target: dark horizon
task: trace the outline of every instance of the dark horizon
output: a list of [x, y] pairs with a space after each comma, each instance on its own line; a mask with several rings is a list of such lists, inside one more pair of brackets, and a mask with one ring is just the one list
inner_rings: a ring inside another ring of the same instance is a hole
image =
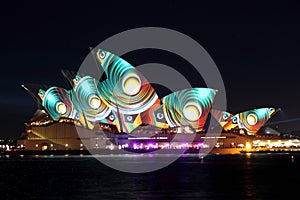
[[[22, 88], [20, 84], [33, 83], [68, 87], [61, 73], [61, 68], [76, 71], [89, 52], [89, 46], [95, 47], [103, 40], [115, 34], [129, 29], [148, 26], [164, 27], [176, 30], [193, 38], [203, 46], [217, 65], [224, 81], [227, 95], [227, 111], [234, 113], [260, 107], [270, 106], [279, 107], [283, 110], [277, 114], [269, 121], [272, 122], [300, 118], [300, 95], [298, 91], [300, 83], [298, 76], [300, 62], [298, 55], [300, 48], [298, 44], [300, 32], [299, 23], [300, 16], [299, 3], [289, 4], [261, 3], [257, 4], [237, 4], [231, 5], [224, 3], [218, 7], [207, 4], [179, 4], [171, 2], [130, 6], [126, 4], [111, 5], [107, 4], [84, 6], [76, 3], [68, 4], [55, 3], [47, 6], [23, 4], [14, 5], [3, 5], [6, 11], [1, 12], [1, 22], [2, 26], [1, 39], [2, 70], [0, 106], [2, 126], [0, 133], [0, 138], [19, 137], [24, 128], [24, 123], [36, 111], [36, 103], [28, 93]], [[123, 57], [134, 66], [151, 62], [156, 62], [168, 65], [182, 71], [186, 77], [191, 79], [192, 85], [202, 87], [191, 73], [186, 72], [187, 63], [183, 60], [166, 52], [144, 50], [129, 53]], [[279, 131], [286, 132], [300, 129], [299, 120], [291, 123], [284, 123], [279, 125]]]

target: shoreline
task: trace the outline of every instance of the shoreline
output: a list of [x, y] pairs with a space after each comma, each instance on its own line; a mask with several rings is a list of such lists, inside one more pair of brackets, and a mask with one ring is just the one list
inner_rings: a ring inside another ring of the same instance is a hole
[[[103, 155], [125, 154], [134, 153], [138, 154], [147, 153], [156, 153], [158, 150], [145, 150], [141, 149], [137, 150], [120, 150], [100, 149], [95, 149], [90, 151], [88, 150], [44, 150], [46, 151], [38, 150], [26, 150], [8, 151], [4, 151], [0, 153], [0, 155], [4, 156], [17, 157], [27, 156], [46, 155]], [[212, 148], [209, 152], [204, 154], [218, 154], [223, 155], [234, 154], [257, 153], [300, 153], [300, 149], [262, 149], [253, 149], [249, 150], [238, 148]], [[158, 154], [201, 154], [198, 149], [188, 149], [185, 151], [182, 149], [160, 149]]]

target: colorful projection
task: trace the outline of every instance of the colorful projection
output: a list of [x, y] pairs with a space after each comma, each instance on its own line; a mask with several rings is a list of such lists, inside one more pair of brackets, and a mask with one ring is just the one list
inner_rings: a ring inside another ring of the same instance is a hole
[[213, 109], [212, 108], [211, 113], [215, 119], [216, 119], [219, 123], [223, 128], [226, 125], [233, 115], [230, 113], [223, 111]]
[[82, 125], [90, 129], [94, 128], [95, 123], [100, 122], [115, 125], [119, 132], [131, 132], [143, 123], [148, 124], [153, 121], [152, 112], [162, 104], [150, 83], [132, 66], [127, 62], [119, 57], [109, 52], [105, 51], [99, 49], [96, 54], [98, 60], [106, 75], [107, 79], [101, 82], [97, 81], [92, 77], [66, 71], [62, 72], [73, 88], [69, 90], [56, 87], [45, 90], [41, 90], [38, 95], [41, 99], [42, 105], [49, 114], [54, 120], [58, 120], [62, 117], [66, 117], [76, 119], [80, 121]]
[[160, 126], [159, 121], [164, 126], [165, 122], [171, 127], [175, 127], [184, 126], [188, 125], [193, 127], [197, 131], [202, 131], [208, 115], [212, 105], [213, 100], [216, 94], [215, 90], [207, 88], [194, 88], [190, 89], [187, 89], [172, 93], [172, 94], [168, 95], [162, 99], [162, 107], [159, 107], [157, 112], [154, 113], [155, 121], [158, 122], [154, 125]]
[[73, 109], [73, 104], [70, 98], [70, 92], [64, 89], [56, 87], [51, 87], [46, 91], [42, 89], [39, 90], [38, 95], [40, 97], [42, 101], [42, 105], [47, 111], [50, 116], [55, 120], [59, 120], [61, 117], [72, 118], [74, 114]]
[[72, 91], [73, 96], [73, 100], [76, 110], [81, 111], [82, 111], [85, 117], [90, 121], [95, 121], [100, 120], [108, 116], [108, 113], [109, 115], [111, 109], [104, 103], [104, 101], [100, 95], [97, 86], [97, 82], [96, 80], [89, 76], [81, 77], [77, 75], [73, 80], [74, 84], [74, 87]]
[[[233, 115], [226, 112], [215, 110], [211, 111], [212, 115], [216, 118], [223, 127], [223, 129], [227, 131], [235, 128], [244, 129], [246, 130], [248, 134], [256, 134], [263, 125], [278, 111], [278, 109], [272, 108], [257, 108], [259, 109], [255, 109], [243, 112]], [[228, 119], [227, 117], [230, 115]]]
[[[114, 122], [118, 129], [122, 129], [127, 132], [130, 132], [143, 123], [146, 124], [151, 124], [151, 117], [149, 117], [156, 108], [160, 105], [160, 101], [154, 89], [144, 76], [143, 76], [131, 65], [126, 61], [119, 57], [109, 52], [99, 49], [96, 54], [97, 58], [108, 78], [104, 81], [98, 83], [99, 91], [105, 102], [115, 113], [120, 113], [119, 118], [119, 122]], [[111, 120], [107, 119], [105, 120], [109, 122]]]
[[261, 127], [278, 111], [278, 109], [272, 108], [260, 108], [256, 109], [247, 111], [237, 114], [232, 117], [232, 123], [237, 123], [239, 128], [242, 129], [242, 128], [246, 130], [248, 134], [256, 134]]
[[153, 105], [158, 101], [158, 97], [154, 89], [148, 81], [132, 66], [127, 62], [119, 57], [109, 52], [98, 49], [97, 53], [97, 57], [102, 67], [108, 78], [108, 79], [102, 82], [99, 82], [98, 86], [100, 89], [100, 95], [104, 98], [108, 105], [111, 105], [114, 110], [117, 110], [117, 106], [121, 113], [128, 114], [136, 114], [141, 113], [149, 109]]
[[[89, 129], [94, 129], [97, 123], [103, 123], [115, 125], [118, 131], [129, 133], [142, 124], [156, 125], [157, 127], [164, 128], [186, 126], [191, 126], [197, 131], [202, 131], [212, 106], [213, 100], [216, 94], [216, 90], [205, 88], [194, 88], [181, 90], [168, 95], [164, 97], [160, 100], [154, 89], [144, 76], [131, 65], [121, 58], [109, 52], [99, 49], [94, 53], [97, 62], [101, 63], [99, 67], [105, 73], [105, 77], [99, 81], [91, 76], [65, 71], [62, 72], [69, 82], [72, 89], [68, 90], [57, 87], [42, 87], [31, 91], [23, 86], [31, 95], [36, 98], [52, 119], [57, 121], [61, 118], [71, 118], [80, 122], [81, 126], [85, 127]], [[275, 108], [263, 108], [249, 111], [234, 115], [223, 111], [212, 110], [212, 115], [218, 120], [225, 130], [229, 130], [236, 127], [247, 129], [248, 133], [256, 133], [259, 129], [275, 112]]]

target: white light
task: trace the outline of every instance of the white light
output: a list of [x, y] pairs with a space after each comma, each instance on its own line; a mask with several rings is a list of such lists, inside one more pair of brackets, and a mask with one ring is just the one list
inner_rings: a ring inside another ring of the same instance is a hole
[[184, 107], [183, 112], [184, 115], [187, 120], [191, 121], [195, 121], [199, 119], [201, 115], [201, 109], [195, 104], [197, 103], [191, 103], [189, 104], [188, 104]]
[[100, 107], [101, 103], [101, 101], [99, 97], [95, 95], [94, 95], [90, 98], [89, 103], [91, 107], [91, 108], [96, 109], [98, 109]]
[[256, 124], [257, 122], [257, 116], [254, 114], [249, 114], [247, 117], [247, 123], [252, 126]]
[[163, 120], [164, 115], [161, 113], [157, 113], [157, 118], [161, 120], [162, 118]]
[[132, 119], [132, 116], [127, 116], [127, 120], [130, 121], [132, 121], [133, 117]]
[[124, 79], [125, 81], [123, 83], [123, 88], [124, 92], [128, 95], [135, 95], [140, 91], [141, 87], [141, 81], [137, 75], [129, 75], [129, 77], [125, 77]]
[[66, 105], [64, 103], [60, 102], [59, 101], [56, 105], [56, 109], [58, 113], [62, 115], [66, 113], [67, 111]]

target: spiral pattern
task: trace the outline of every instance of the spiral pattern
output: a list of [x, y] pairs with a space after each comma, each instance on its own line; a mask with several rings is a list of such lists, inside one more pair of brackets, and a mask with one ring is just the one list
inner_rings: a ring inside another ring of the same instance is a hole
[[46, 92], [40, 91], [40, 95], [43, 96], [42, 105], [53, 119], [57, 120], [62, 117], [70, 117], [73, 109], [73, 105], [71, 101], [69, 92], [66, 90], [61, 88], [55, 87], [50, 87]]
[[202, 131], [207, 117], [209, 113], [213, 100], [216, 94], [215, 90], [207, 88], [193, 88], [191, 89], [187, 89], [176, 92], [166, 96], [162, 98], [163, 108], [164, 115], [170, 127], [175, 127], [179, 126], [190, 125], [198, 131]]
[[147, 110], [155, 103], [158, 98], [156, 93], [151, 85], [134, 67], [124, 60], [117, 56], [109, 52], [104, 51], [99, 49], [97, 53], [97, 57], [100, 62], [102, 67], [104, 71], [107, 75], [108, 79], [103, 82], [99, 82], [98, 86], [100, 94], [103, 98], [107, 105], [111, 106], [112, 109], [117, 110], [123, 114], [131, 115], [141, 113]]
[[240, 113], [235, 116], [237, 119], [237, 121], [239, 128], [244, 128], [248, 133], [249, 134], [256, 134], [263, 125], [269, 120], [271, 116], [275, 114], [276, 109], [274, 108], [259, 108], [257, 109], [251, 110]]
[[77, 82], [76, 83], [73, 89], [74, 101], [77, 103], [74, 103], [76, 110], [82, 110], [87, 118], [92, 121], [99, 120], [104, 118], [109, 114], [110, 110], [108, 106], [104, 103], [102, 98], [99, 93], [97, 86], [97, 81], [93, 78], [89, 76], [86, 76], [82, 78], [78, 76], [76, 81], [73, 82]]

